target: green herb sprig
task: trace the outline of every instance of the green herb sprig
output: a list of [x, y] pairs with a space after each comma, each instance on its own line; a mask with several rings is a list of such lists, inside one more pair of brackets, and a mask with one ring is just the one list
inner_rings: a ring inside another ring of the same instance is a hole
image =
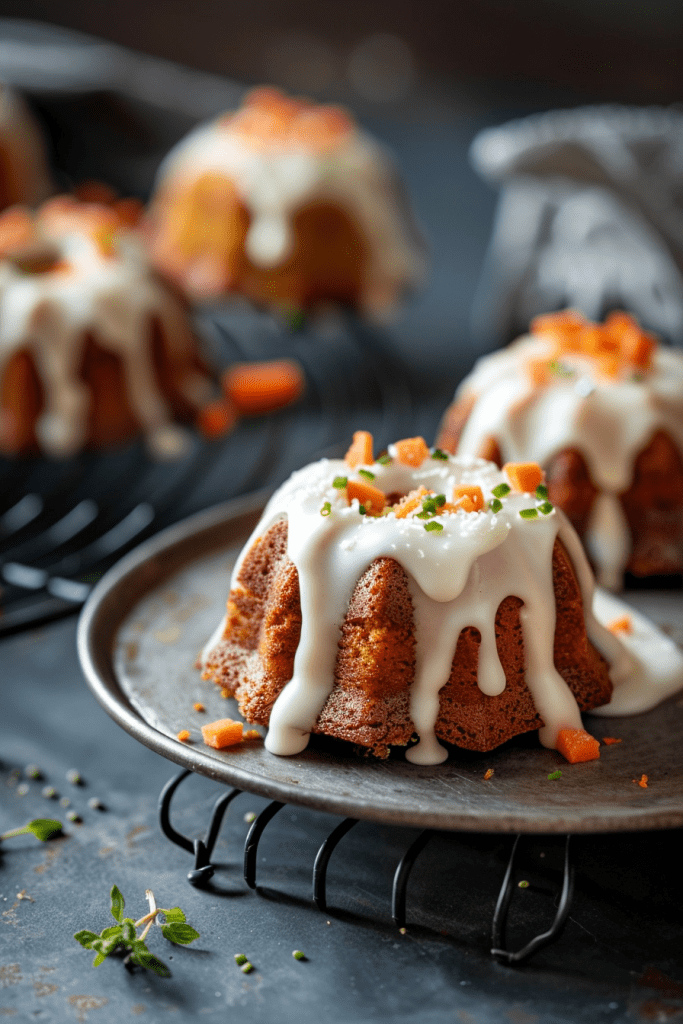
[[160, 924], [158, 917], [163, 914], [166, 922], [160, 925], [163, 936], [173, 944], [187, 945], [199, 937], [199, 933], [187, 923], [184, 912], [178, 907], [167, 909], [157, 908], [153, 892], [147, 889], [146, 895], [151, 911], [136, 921], [124, 916], [125, 900], [117, 886], [113, 886], [110, 893], [110, 911], [117, 924], [102, 930], [100, 934], [87, 930], [78, 931], [73, 937], [85, 948], [96, 952], [92, 967], [98, 967], [113, 951], [128, 951], [124, 963], [137, 965], [153, 971], [161, 977], [170, 977], [171, 973], [168, 967], [149, 950], [145, 941], [153, 923]]
[[57, 820], [47, 819], [35, 819], [23, 827], [8, 831], [0, 835], [0, 841], [21, 835], [31, 833], [36, 836], [39, 840], [44, 841], [61, 833], [63, 827], [61, 822]]

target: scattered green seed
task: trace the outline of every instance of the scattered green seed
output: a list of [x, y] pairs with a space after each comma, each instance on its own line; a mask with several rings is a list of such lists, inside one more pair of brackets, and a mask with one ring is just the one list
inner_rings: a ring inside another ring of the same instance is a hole
[[291, 955], [297, 960], [305, 960], [307, 959], [304, 953], [300, 950], [294, 950]]
[[503, 497], [509, 493], [511, 489], [509, 485], [505, 483], [501, 483], [492, 489], [492, 493], [495, 497], [499, 498]]
[[59, 802], [62, 807], [66, 808], [70, 806], [71, 802], [69, 798], [65, 796], [61, 798]]
[[239, 953], [234, 955], [234, 960], [239, 967], [248, 962], [248, 958], [243, 953]]
[[519, 514], [521, 518], [528, 519], [534, 519], [538, 517], [538, 510], [535, 508], [529, 508], [520, 510]]
[[424, 524], [424, 529], [429, 532], [441, 532], [443, 529], [443, 524], [432, 521]]
[[32, 780], [37, 780], [42, 779], [43, 775], [40, 769], [36, 764], [30, 764], [25, 767], [24, 772], [25, 777]]
[[336, 476], [333, 481], [333, 486], [337, 489], [343, 489], [347, 487], [348, 481], [348, 477], [344, 476]]
[[22, 797], [28, 794], [30, 789], [28, 783], [24, 782], [18, 785], [16, 791], [18, 796]]
[[562, 774], [561, 770], [558, 769], [547, 776], [548, 780], [557, 780], [561, 778]]
[[66, 774], [66, 778], [69, 783], [73, 785], [80, 785], [83, 783], [83, 779], [80, 773], [77, 769], [69, 769]]
[[67, 819], [73, 823], [80, 823], [82, 820], [79, 814], [75, 811], [69, 811], [67, 814]]
[[449, 457], [448, 454], [443, 451], [439, 448], [435, 448], [431, 456], [432, 459], [441, 460], [448, 460]]
[[41, 795], [46, 799], [58, 799], [58, 794], [54, 786], [45, 786], [41, 791]]
[[248, 812], [244, 814], [244, 821], [247, 823], [251, 823], [256, 820], [257, 814], [253, 812]]

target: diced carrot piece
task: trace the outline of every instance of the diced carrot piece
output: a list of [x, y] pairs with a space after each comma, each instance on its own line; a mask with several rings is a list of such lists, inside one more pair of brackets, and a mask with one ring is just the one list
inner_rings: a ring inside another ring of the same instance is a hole
[[633, 625], [631, 615], [624, 615], [624, 616], [616, 619], [609, 623], [607, 627], [609, 631], [615, 634], [622, 633], [631, 634], [633, 631]]
[[353, 436], [353, 441], [345, 456], [345, 460], [351, 468], [356, 468], [363, 465], [370, 465], [374, 462], [373, 455], [373, 439], [372, 434], [366, 431], [356, 431]]
[[656, 337], [641, 330], [626, 332], [622, 340], [622, 353], [625, 359], [638, 368], [644, 370], [650, 369], [653, 355], [657, 345]]
[[624, 311], [615, 310], [608, 315], [604, 322], [604, 329], [618, 341], [624, 334], [634, 329], [639, 331], [640, 327], [637, 320], [630, 314]]
[[550, 338], [559, 344], [562, 348], [571, 350], [575, 348], [580, 331], [589, 323], [581, 314], [574, 310], [569, 309], [554, 313], [537, 316], [532, 321], [530, 327], [530, 334]]
[[199, 702], [195, 702], [193, 705], [194, 710], [198, 712], [205, 712], [205, 706], [203, 703]]
[[479, 511], [483, 509], [484, 505], [484, 497], [480, 486], [476, 485], [462, 485], [454, 487], [454, 504], [459, 505], [459, 499], [467, 497], [472, 508], [466, 508], [466, 511]]
[[632, 780], [635, 782], [642, 788], [648, 788], [648, 777], [646, 774], [642, 774], [640, 780]]
[[526, 361], [524, 369], [531, 383], [535, 386], [541, 387], [551, 384], [554, 378], [549, 364], [549, 360], [547, 359], [530, 359]]
[[186, 729], [177, 732], [177, 739], [182, 742], [187, 742], [190, 738], [190, 731]]
[[203, 435], [210, 439], [222, 436], [230, 431], [237, 421], [237, 413], [235, 409], [227, 399], [220, 399], [206, 405], [199, 413], [197, 419], [197, 427]]
[[602, 737], [602, 743], [606, 745], [610, 745], [617, 744], [622, 742], [622, 738], [608, 737]]
[[543, 482], [544, 474], [540, 466], [536, 463], [531, 462], [529, 463], [506, 463], [503, 468], [513, 489], [523, 493], [533, 493], [539, 485]]
[[578, 344], [581, 352], [593, 357], [607, 351], [616, 351], [618, 348], [618, 344], [608, 336], [601, 326], [596, 324], [587, 324], [581, 331], [578, 336]]
[[598, 741], [583, 729], [564, 728], [560, 730], [557, 737], [556, 748], [566, 759], [571, 764], [599, 759], [600, 753]]
[[220, 749], [238, 744], [243, 741], [243, 722], [225, 718], [207, 724], [201, 727], [202, 736], [205, 744], [215, 749]]
[[401, 499], [399, 503], [393, 506], [393, 510], [396, 518], [406, 518], [410, 513], [418, 508], [422, 503], [423, 498], [434, 493], [421, 485], [416, 491], [412, 491]]
[[395, 443], [396, 455], [397, 462], [416, 468], [420, 466], [429, 455], [429, 449], [422, 437], [418, 437], [403, 439]]
[[235, 364], [223, 373], [221, 382], [224, 392], [239, 413], [247, 415], [256, 415], [270, 412], [289, 404], [299, 398], [305, 388], [305, 377], [303, 369], [297, 361], [289, 359], [262, 362], [242, 363]]
[[243, 740], [253, 740], [262, 739], [261, 734], [255, 729], [246, 730], [243, 734]]
[[597, 361], [597, 366], [600, 373], [605, 377], [609, 379], [616, 379], [620, 377], [624, 366], [623, 361], [619, 354], [615, 353], [607, 353], [601, 355]]
[[353, 480], [349, 480], [346, 488], [349, 504], [355, 497], [365, 509], [367, 514], [378, 516], [381, 515], [386, 503], [386, 497], [382, 491], [368, 483]]

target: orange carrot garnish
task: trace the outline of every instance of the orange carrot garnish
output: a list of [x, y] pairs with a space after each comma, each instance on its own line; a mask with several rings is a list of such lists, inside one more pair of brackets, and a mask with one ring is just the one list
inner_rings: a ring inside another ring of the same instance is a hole
[[182, 742], [187, 742], [190, 738], [190, 734], [189, 730], [185, 729], [177, 732], [177, 739]]
[[392, 507], [396, 518], [406, 518], [413, 511], [421, 506], [423, 498], [431, 494], [435, 493], [421, 485], [418, 489], [410, 492], [402, 498], [400, 502]]
[[195, 702], [193, 705], [194, 710], [198, 712], [205, 712], [205, 706], [203, 703], [199, 702]]
[[370, 465], [374, 462], [373, 455], [373, 439], [372, 434], [366, 431], [356, 431], [353, 436], [353, 441], [345, 456], [346, 463], [352, 468], [356, 468], [362, 465]]
[[237, 419], [237, 412], [227, 399], [220, 399], [206, 405], [199, 413], [197, 419], [197, 427], [206, 438], [212, 439], [227, 434], [234, 426]]
[[406, 439], [395, 442], [396, 458], [398, 462], [415, 468], [419, 467], [429, 455], [429, 449], [421, 436]]
[[642, 774], [640, 780], [635, 779], [631, 781], [637, 784], [642, 788], [648, 788], [648, 777], [646, 774]]
[[484, 507], [484, 499], [482, 489], [477, 485], [461, 485], [454, 488], [453, 497], [453, 503], [456, 508], [464, 508], [466, 512], [481, 511]]
[[610, 622], [607, 627], [609, 631], [615, 634], [622, 633], [631, 634], [633, 631], [632, 619], [630, 615], [625, 615]]
[[349, 503], [355, 498], [359, 500], [360, 505], [365, 508], [366, 514], [377, 516], [381, 515], [386, 503], [386, 497], [382, 491], [368, 483], [351, 480], [349, 480], [347, 484], [346, 490]]
[[544, 474], [540, 466], [536, 463], [531, 462], [529, 463], [507, 463], [503, 466], [503, 470], [506, 474], [513, 489], [523, 493], [533, 493], [539, 485], [543, 482]]
[[599, 759], [600, 753], [598, 741], [583, 729], [564, 728], [560, 730], [557, 737], [556, 748], [566, 759], [571, 764]]
[[238, 744], [243, 740], [243, 722], [225, 718], [207, 724], [201, 727], [202, 736], [205, 744], [215, 749], [220, 749]]
[[289, 404], [299, 398], [305, 388], [305, 377], [303, 369], [297, 361], [289, 359], [262, 362], [242, 363], [235, 364], [223, 373], [221, 383], [225, 394], [239, 413], [246, 415], [256, 415], [270, 412]]

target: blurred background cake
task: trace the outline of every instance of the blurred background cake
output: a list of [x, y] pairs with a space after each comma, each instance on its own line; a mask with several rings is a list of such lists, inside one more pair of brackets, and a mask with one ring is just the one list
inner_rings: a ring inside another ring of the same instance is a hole
[[55, 190], [48, 166], [44, 141], [39, 127], [32, 116], [27, 105], [17, 92], [0, 82], [0, 211], [16, 203], [39, 203]]
[[194, 298], [240, 294], [261, 305], [285, 312], [303, 310], [332, 302], [352, 306], [374, 319], [385, 319], [408, 289], [422, 282], [425, 257], [390, 159], [384, 149], [356, 125], [350, 115], [340, 108], [287, 97], [276, 89], [263, 87], [248, 94], [240, 108], [196, 129], [171, 152], [161, 167], [150, 213], [151, 252], [158, 267]]
[[505, 348], [481, 359], [461, 384], [440, 428], [436, 442], [448, 451], [491, 458], [499, 464], [528, 457], [545, 467], [550, 500], [566, 512], [587, 546], [601, 584], [612, 589], [621, 589], [625, 569], [637, 576], [679, 574], [683, 569], [683, 356], [678, 349], [662, 346], [628, 314], [614, 311], [601, 325], [590, 321], [574, 310], [536, 317], [529, 333]]

